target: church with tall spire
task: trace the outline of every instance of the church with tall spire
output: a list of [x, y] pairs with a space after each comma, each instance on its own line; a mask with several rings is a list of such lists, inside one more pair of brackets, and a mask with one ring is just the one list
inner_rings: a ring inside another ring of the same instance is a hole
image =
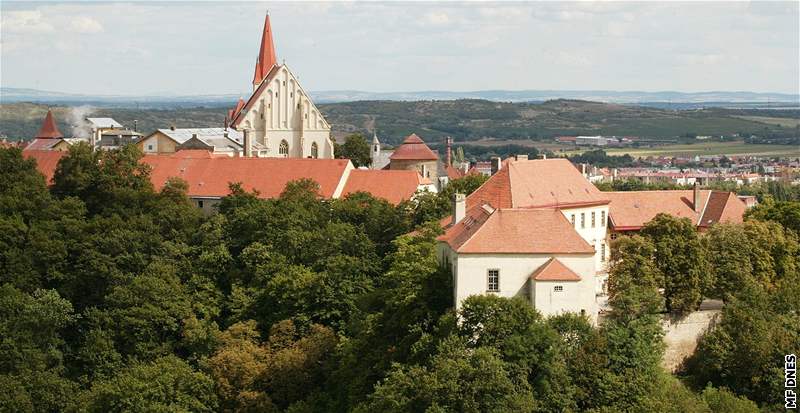
[[258, 143], [263, 149], [258, 152], [270, 157], [321, 158], [330, 159], [334, 157], [330, 126], [314, 104], [309, 95], [300, 85], [298, 80], [286, 64], [277, 61], [269, 13], [267, 13], [265, 19], [252, 81], [253, 93], [247, 100], [240, 99], [236, 106], [228, 114], [231, 127], [244, 134], [245, 154], [250, 155], [249, 148]]

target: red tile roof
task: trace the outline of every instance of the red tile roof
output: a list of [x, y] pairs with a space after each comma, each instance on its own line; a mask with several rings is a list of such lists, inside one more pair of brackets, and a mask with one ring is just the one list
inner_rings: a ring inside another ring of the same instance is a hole
[[537, 281], [580, 281], [581, 277], [553, 256], [544, 264], [532, 273], [530, 277]]
[[360, 191], [369, 193], [378, 198], [382, 198], [393, 204], [398, 204], [403, 201], [411, 199], [422, 181], [418, 172], [411, 170], [352, 170], [350, 174], [341, 195], [343, 197], [349, 194]]
[[465, 176], [465, 173], [460, 169], [456, 168], [451, 165], [447, 165], [445, 169], [448, 178], [452, 180], [460, 178]]
[[305, 178], [312, 179], [320, 185], [320, 195], [330, 199], [334, 194], [350, 161], [343, 159], [254, 158], [213, 157], [206, 151], [181, 151], [169, 155], [147, 155], [143, 157], [142, 162], [152, 166], [151, 179], [155, 188], [160, 189], [169, 177], [180, 177], [189, 183], [188, 195], [194, 197], [222, 197], [229, 194], [229, 183], [242, 182], [245, 190], [257, 190], [262, 198], [278, 197], [288, 182]]
[[390, 157], [391, 160], [437, 160], [438, 156], [426, 145], [422, 139], [415, 134], [410, 134], [404, 141], [393, 153]]
[[610, 221], [614, 229], [619, 231], [638, 230], [659, 213], [665, 213], [680, 218], [688, 218], [697, 226], [705, 227], [720, 222], [742, 222], [746, 207], [733, 193], [721, 191], [699, 190], [698, 211], [693, 210], [693, 190], [661, 190], [657, 191], [642, 191], [606, 192], [611, 201], [609, 212]]
[[22, 152], [23, 157], [27, 159], [35, 159], [37, 163], [37, 169], [44, 175], [48, 185], [52, 184], [52, 180], [58, 163], [61, 158], [68, 153], [64, 151], [38, 150], [25, 149]]
[[601, 205], [609, 202], [608, 197], [582, 176], [568, 159], [549, 159], [547, 160], [524, 160], [504, 162], [502, 168], [477, 190], [467, 198], [467, 207], [487, 203], [499, 208], [527, 208]]
[[509, 253], [526, 254], [594, 254], [594, 250], [575, 230], [560, 211], [553, 209], [493, 209], [481, 206], [471, 208], [466, 217], [455, 225], [450, 225], [438, 239], [448, 244], [451, 248], [460, 253], [503, 254]]
[[41, 127], [39, 131], [36, 136], [36, 138], [63, 138], [63, 136], [59, 130], [54, 119], [53, 115], [51, 110], [48, 110]]

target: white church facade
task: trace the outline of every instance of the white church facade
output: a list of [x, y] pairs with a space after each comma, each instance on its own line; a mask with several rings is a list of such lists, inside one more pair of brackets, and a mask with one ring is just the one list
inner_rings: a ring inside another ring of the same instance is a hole
[[231, 127], [243, 133], [246, 157], [254, 155], [248, 150], [254, 144], [259, 144], [263, 149], [258, 153], [262, 156], [278, 157], [334, 159], [333, 142], [331, 136], [331, 127], [314, 104], [309, 95], [301, 86], [297, 78], [285, 63], [279, 64], [276, 58], [269, 15], [265, 19], [260, 48], [253, 79], [253, 92], [247, 101], [241, 99], [234, 110], [229, 112]]

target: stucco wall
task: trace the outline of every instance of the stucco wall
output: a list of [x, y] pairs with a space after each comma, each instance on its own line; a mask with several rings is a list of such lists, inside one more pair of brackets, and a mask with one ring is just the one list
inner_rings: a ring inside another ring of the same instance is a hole
[[[585, 254], [558, 255], [534, 254], [454, 254], [444, 247], [440, 248], [440, 256], [445, 257], [454, 268], [454, 298], [457, 309], [463, 300], [471, 295], [494, 294], [504, 297], [521, 297], [527, 300], [542, 313], [547, 315], [570, 311], [579, 312], [582, 308], [592, 318], [596, 317], [597, 310], [595, 299], [595, 273], [593, 256]], [[577, 282], [554, 283], [550, 282], [533, 284], [529, 276], [552, 257], [556, 257], [569, 268], [581, 276], [582, 280]], [[491, 269], [499, 269], [499, 292], [487, 292], [487, 272]], [[564, 291], [554, 296], [551, 289], [555, 285], [563, 285]]]
[[[430, 178], [434, 182], [436, 182], [438, 177], [437, 161], [399, 160], [391, 160], [390, 163], [389, 169], [394, 170], [416, 170], [424, 177]], [[425, 174], [423, 174], [423, 164], [425, 168]]]
[[[138, 145], [141, 150], [145, 153], [156, 153], [160, 154], [169, 153], [174, 153], [176, 150], [176, 145], [174, 141], [160, 132], [155, 132], [155, 133], [139, 142]], [[152, 144], [152, 150], [150, 147]]]

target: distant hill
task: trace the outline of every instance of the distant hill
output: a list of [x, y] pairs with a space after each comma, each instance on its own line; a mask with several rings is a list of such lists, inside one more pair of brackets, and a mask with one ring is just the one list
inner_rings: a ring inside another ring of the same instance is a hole
[[[719, 107], [787, 107], [800, 108], [800, 95], [793, 94], [748, 92], [744, 91], [728, 92], [717, 91], [689, 93], [669, 91], [653, 92], [631, 91], [545, 90], [490, 90], [461, 92], [443, 91], [381, 92], [372, 92], [352, 90], [336, 90], [332, 91], [311, 91], [311, 97], [318, 103], [328, 103], [383, 100], [394, 101], [448, 100], [475, 99], [502, 102], [541, 102], [560, 99], [580, 100], [674, 108]], [[92, 104], [98, 106], [131, 107], [209, 106], [231, 105], [245, 92], [215, 95], [144, 95], [140, 96], [92, 95], [74, 94], [23, 88], [1, 87], [0, 92], [0, 103], [28, 102], [74, 104]]]
[[[561, 99], [538, 103], [513, 103], [482, 100], [418, 101], [366, 101], [320, 104], [320, 109], [332, 125], [336, 138], [355, 132], [369, 134], [376, 127], [383, 143], [396, 144], [409, 134], [415, 132], [431, 143], [440, 142], [444, 136], [452, 136], [458, 143], [484, 139], [513, 140], [544, 140], [563, 135], [601, 135], [634, 136], [655, 139], [709, 135], [776, 136], [776, 142], [797, 136], [800, 110], [732, 110], [716, 108], [697, 110], [667, 110], [657, 108]], [[52, 107], [63, 133], [71, 135], [72, 125], [85, 116], [112, 117], [131, 128], [136, 121], [140, 132], [148, 133], [159, 127], [206, 127], [223, 125], [225, 107], [125, 108], [62, 105]], [[0, 133], [13, 139], [33, 137], [49, 105], [28, 103], [2, 103], [0, 107]]]

